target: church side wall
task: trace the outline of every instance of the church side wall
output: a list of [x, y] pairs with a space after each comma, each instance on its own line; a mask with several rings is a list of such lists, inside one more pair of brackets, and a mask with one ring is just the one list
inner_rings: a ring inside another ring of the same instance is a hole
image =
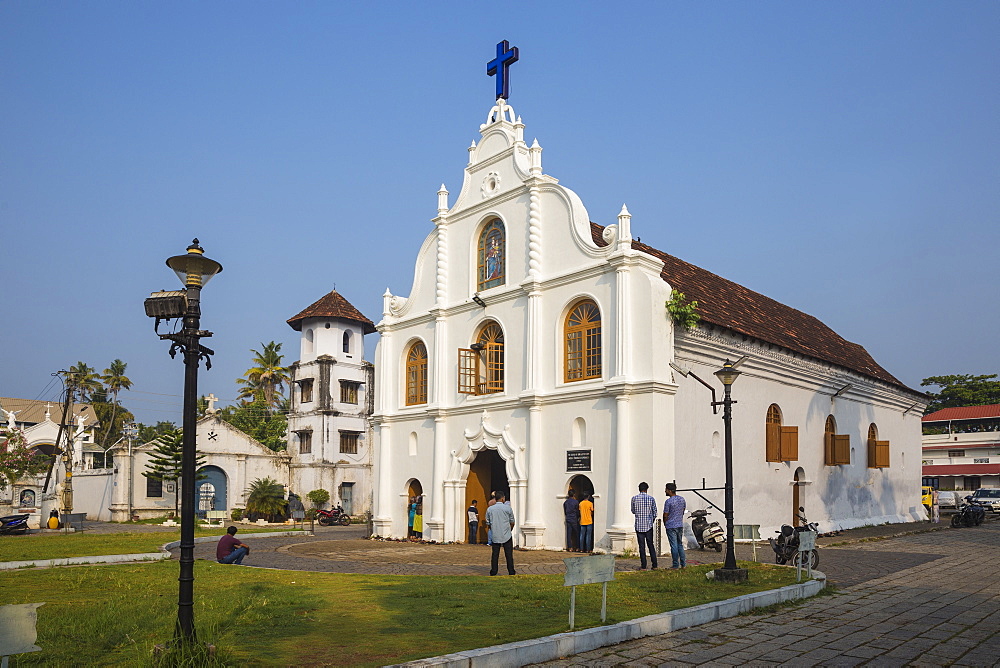
[[[722, 386], [712, 375], [726, 356], [734, 360], [745, 354], [751, 355], [733, 388], [733, 435], [735, 506], [734, 523], [760, 525], [762, 539], [792, 520], [794, 480], [798, 471], [799, 502], [809, 520], [819, 522], [822, 530], [922, 519], [920, 492], [920, 404], [914, 407], [917, 397], [849, 372], [748, 344], [738, 346], [724, 335], [709, 336], [702, 332], [683, 335], [677, 345], [678, 359], [717, 389], [721, 400]], [[709, 405], [710, 393], [693, 379], [678, 378], [677, 419], [677, 481], [679, 488], [699, 487], [703, 477], [709, 487], [721, 486], [725, 481], [724, 430], [721, 412], [714, 416]], [[771, 403], [780, 406], [783, 426], [798, 426], [798, 459], [790, 462], [767, 462], [765, 454], [766, 415]], [[825, 423], [830, 414], [836, 419], [837, 433], [851, 435], [851, 465], [826, 466], [824, 455]], [[879, 440], [890, 441], [890, 467], [881, 469], [867, 468], [867, 434], [870, 423], [877, 424]], [[687, 494], [690, 509], [706, 506], [700, 499]], [[839, 397], [832, 396], [848, 383], [854, 386]], [[707, 496], [722, 506], [722, 492]]]

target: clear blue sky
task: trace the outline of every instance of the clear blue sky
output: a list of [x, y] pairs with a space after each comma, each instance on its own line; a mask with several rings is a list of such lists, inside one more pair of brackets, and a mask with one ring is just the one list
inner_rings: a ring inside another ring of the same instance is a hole
[[122, 396], [142, 421], [179, 420], [182, 365], [154, 335], [141, 303], [151, 290], [180, 286], [163, 262], [197, 237], [226, 270], [205, 289], [203, 326], [214, 331], [215, 366], [202, 374], [202, 390], [231, 401], [253, 346], [274, 339], [296, 360], [299, 339], [284, 321], [334, 287], [377, 322], [384, 288], [408, 295], [416, 252], [430, 229], [440, 183], [457, 195], [468, 152], [493, 101], [494, 84], [484, 70], [501, 38], [520, 48], [521, 60], [512, 67], [511, 103], [544, 148], [544, 170], [580, 194], [595, 222], [611, 224], [624, 201], [633, 215], [633, 233], [652, 245], [820, 318], [912, 387], [929, 374], [1000, 372], [997, 260], [1000, 211], [1000, 2], [676, 3], [439, 3], [255, 2], [87, 3], [7, 1], [0, 4], [0, 282], [2, 293], [0, 396], [55, 399], [50, 373], [82, 360], [101, 370], [117, 357], [126, 361], [137, 391]]

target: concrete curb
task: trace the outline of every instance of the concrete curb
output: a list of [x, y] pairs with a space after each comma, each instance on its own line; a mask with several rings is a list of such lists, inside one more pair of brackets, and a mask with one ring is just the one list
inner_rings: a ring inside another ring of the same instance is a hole
[[61, 566], [67, 566], [91, 564], [134, 562], [135, 561], [158, 561], [168, 559], [172, 556], [167, 552], [158, 552], [156, 553], [144, 553], [117, 555], [110, 555], [71, 557], [52, 559], [0, 562], [0, 571], [7, 570], [14, 570], [26, 568], [43, 568]]
[[[169, 560], [171, 556], [169, 550], [180, 546], [180, 540], [167, 543], [160, 547], [162, 552], [72, 557], [50, 559], [0, 562], [0, 571], [28, 568], [41, 568], [93, 564], [116, 563]], [[244, 534], [248, 538], [303, 535], [312, 535], [297, 531], [287, 531], [285, 532], [271, 532]], [[220, 536], [206, 536], [193, 539], [196, 544], [218, 540]]]
[[493, 668], [520, 666], [554, 660], [635, 639], [653, 635], [658, 635], [731, 617], [759, 608], [814, 596], [826, 586], [826, 575], [813, 570], [814, 580], [773, 590], [749, 594], [726, 600], [648, 616], [611, 625], [564, 633], [528, 640], [433, 657], [395, 665], [415, 667], [440, 666], [450, 668]]

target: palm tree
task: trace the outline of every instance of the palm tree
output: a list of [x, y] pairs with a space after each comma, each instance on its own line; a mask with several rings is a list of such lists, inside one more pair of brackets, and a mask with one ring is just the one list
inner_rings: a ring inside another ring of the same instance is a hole
[[247, 514], [253, 519], [253, 515], [266, 516], [272, 521], [276, 515], [284, 515], [287, 503], [284, 497], [284, 489], [282, 485], [273, 479], [267, 477], [262, 479], [255, 479], [248, 488], [246, 507]]
[[114, 421], [118, 406], [118, 395], [121, 390], [127, 390], [131, 388], [132, 382], [128, 377], [124, 375], [127, 364], [119, 359], [115, 359], [108, 368], [105, 369], [100, 379], [103, 383], [106, 394], [111, 396], [112, 409], [111, 418], [111, 428], [106, 429], [104, 434], [105, 438], [101, 445], [107, 450], [107, 441], [113, 429]]
[[67, 384], [75, 388], [77, 396], [81, 402], [86, 402], [90, 401], [94, 393], [100, 392], [103, 388], [100, 382], [100, 378], [93, 368], [81, 361], [75, 365], [70, 367], [66, 375]]
[[262, 350], [250, 349], [255, 356], [253, 360], [254, 365], [237, 382], [242, 388], [239, 395], [241, 399], [251, 399], [262, 398], [268, 407], [274, 408], [279, 407], [285, 385], [290, 381], [289, 369], [281, 364], [284, 356], [279, 353], [283, 344], [272, 341], [266, 344], [261, 343]]

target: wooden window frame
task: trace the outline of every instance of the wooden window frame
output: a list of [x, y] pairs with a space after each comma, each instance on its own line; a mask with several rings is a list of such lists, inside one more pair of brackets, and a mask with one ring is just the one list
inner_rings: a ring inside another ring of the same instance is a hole
[[407, 352], [405, 385], [406, 389], [405, 405], [409, 406], [414, 405], [426, 404], [428, 400], [428, 356], [425, 344], [421, 340], [412, 344]]
[[299, 454], [312, 454], [312, 430], [302, 430], [297, 432], [296, 431], [299, 441]]
[[881, 469], [890, 467], [890, 442], [886, 441], [878, 440], [878, 431], [876, 425], [873, 423], [869, 426], [867, 443], [868, 457], [868, 468], [874, 468]]
[[310, 379], [299, 380], [299, 394], [300, 392], [299, 400], [300, 404], [307, 403], [312, 403], [314, 400], [314, 379]]
[[836, 420], [831, 414], [826, 421], [824, 431], [824, 460], [826, 466], [850, 465], [850, 435], [836, 435]]
[[340, 430], [339, 447], [339, 452], [343, 454], [358, 454], [359, 441], [361, 433], [354, 431], [348, 431]]
[[785, 462], [798, 460], [798, 426], [783, 426], [783, 414], [778, 404], [771, 404], [768, 408], [766, 419], [765, 442], [765, 456], [767, 462]]
[[356, 405], [359, 403], [359, 390], [361, 383], [357, 381], [344, 380], [340, 380], [340, 403]]
[[594, 300], [586, 299], [578, 302], [571, 308], [564, 323], [564, 382], [573, 382], [601, 377], [602, 368], [601, 315], [599, 308]]
[[[480, 234], [477, 245], [477, 273], [476, 277], [477, 291], [482, 291], [506, 284], [506, 231], [503, 222], [498, 218], [494, 218], [485, 225]], [[500, 256], [501, 260], [500, 275], [492, 279], [485, 279], [485, 271], [486, 241], [494, 230], [499, 230], [500, 240]]]
[[505, 350], [503, 329], [494, 321], [489, 321], [480, 328], [476, 343], [473, 347], [458, 349], [458, 392], [462, 394], [481, 395], [503, 393], [505, 384]]

